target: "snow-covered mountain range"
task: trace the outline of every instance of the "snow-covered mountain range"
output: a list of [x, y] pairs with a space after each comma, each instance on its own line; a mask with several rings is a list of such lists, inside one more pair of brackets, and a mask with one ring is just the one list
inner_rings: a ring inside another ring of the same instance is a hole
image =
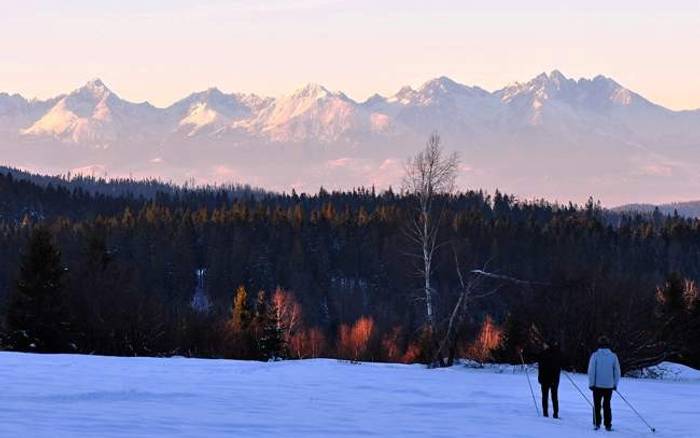
[[429, 132], [439, 130], [446, 148], [459, 151], [463, 160], [459, 182], [462, 187], [498, 189], [528, 197], [582, 201], [592, 195], [609, 205], [633, 202], [665, 202], [697, 199], [700, 195], [700, 111], [672, 111], [651, 102], [605, 76], [573, 80], [556, 71], [491, 92], [442, 77], [428, 81], [418, 88], [404, 87], [391, 96], [375, 95], [362, 103], [313, 83], [285, 96], [275, 98], [236, 93], [228, 94], [214, 88], [192, 94], [166, 108], [123, 100], [98, 79], [71, 92], [45, 101], [0, 93], [0, 163], [41, 172], [146, 177], [153, 176], [176, 181], [243, 182], [278, 190], [316, 190], [322, 185], [327, 188], [400, 185], [403, 161], [422, 146]]

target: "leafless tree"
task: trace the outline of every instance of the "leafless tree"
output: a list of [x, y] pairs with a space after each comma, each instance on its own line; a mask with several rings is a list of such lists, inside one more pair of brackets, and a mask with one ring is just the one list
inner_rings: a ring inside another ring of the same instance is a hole
[[435, 313], [431, 278], [435, 253], [439, 246], [438, 233], [444, 209], [444, 199], [453, 192], [460, 157], [455, 153], [447, 153], [443, 150], [438, 133], [434, 132], [429, 137], [424, 149], [406, 162], [403, 186], [404, 192], [413, 198], [415, 202], [415, 210], [408, 232], [409, 239], [415, 244], [415, 249], [410, 253], [420, 260], [418, 272], [423, 281], [422, 293], [425, 303], [426, 321], [431, 331], [435, 331]]
[[[426, 323], [430, 331], [432, 350], [429, 354], [433, 357], [433, 365], [443, 366], [452, 362], [458, 327], [462, 324], [466, 316], [469, 303], [474, 300], [495, 294], [502, 288], [498, 285], [485, 289], [485, 280], [491, 280], [500, 283], [513, 283], [523, 285], [531, 283], [510, 276], [487, 272], [485, 268], [468, 270], [468, 278], [464, 277], [455, 251], [455, 263], [461, 286], [458, 298], [454, 306], [443, 320], [438, 321], [434, 304], [434, 291], [431, 280], [436, 252], [445, 242], [439, 240], [439, 231], [445, 209], [445, 204], [454, 190], [459, 163], [459, 156], [455, 153], [448, 153], [442, 148], [439, 135], [435, 132], [430, 135], [424, 149], [407, 161], [402, 190], [415, 201], [415, 208], [407, 233], [410, 240], [415, 246], [409, 254], [417, 258], [420, 262], [416, 272], [422, 280], [422, 298], [425, 303], [425, 311]], [[447, 354], [448, 362], [444, 360]]]
[[480, 268], [474, 268], [462, 273], [462, 267], [456, 248], [452, 246], [456, 271], [460, 287], [457, 299], [445, 323], [445, 327], [433, 358], [433, 363], [442, 366], [450, 366], [454, 363], [457, 338], [457, 331], [469, 314], [469, 306], [479, 300], [499, 293], [504, 286], [511, 285], [528, 288], [535, 286], [546, 286], [550, 283], [524, 280], [508, 275], [487, 271], [488, 263]]

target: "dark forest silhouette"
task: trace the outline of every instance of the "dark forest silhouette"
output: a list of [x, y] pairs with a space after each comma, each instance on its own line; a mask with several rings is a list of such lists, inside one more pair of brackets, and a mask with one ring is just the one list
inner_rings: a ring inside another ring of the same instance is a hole
[[[336, 357], [351, 360], [431, 362], [431, 347], [426, 335], [420, 278], [416, 278], [405, 229], [412, 212], [412, 197], [388, 190], [377, 194], [373, 189], [307, 194], [275, 194], [243, 187], [186, 189], [154, 182], [122, 181], [119, 187], [87, 178], [70, 184], [60, 179], [40, 180], [0, 172], [0, 307], [3, 348], [26, 351], [129, 355], [176, 355], [263, 359], [279, 358]], [[674, 216], [611, 213], [592, 201], [583, 206], [518, 201], [513, 196], [470, 191], [443, 195], [444, 212], [439, 225], [440, 240], [447, 243], [433, 259], [436, 329], [440, 331], [463, 290], [454, 260], [466, 266], [487, 266], [489, 272], [529, 281], [520, 283], [483, 278], [478, 286], [489, 292], [473, 302], [449, 341], [449, 354], [481, 360], [515, 361], [519, 347], [534, 348], [537, 336], [556, 337], [575, 368], [582, 369], [599, 333], [610, 334], [626, 371], [669, 359], [700, 366], [697, 281], [700, 277], [700, 220]], [[192, 305], [198, 283], [208, 306]]]

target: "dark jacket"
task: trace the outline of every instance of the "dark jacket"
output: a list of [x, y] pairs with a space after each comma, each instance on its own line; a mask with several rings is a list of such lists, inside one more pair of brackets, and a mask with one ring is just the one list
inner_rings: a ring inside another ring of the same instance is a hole
[[547, 385], [559, 384], [561, 368], [562, 370], [562, 360], [561, 353], [558, 347], [554, 346], [546, 349], [539, 355], [538, 372], [538, 380], [540, 384]]

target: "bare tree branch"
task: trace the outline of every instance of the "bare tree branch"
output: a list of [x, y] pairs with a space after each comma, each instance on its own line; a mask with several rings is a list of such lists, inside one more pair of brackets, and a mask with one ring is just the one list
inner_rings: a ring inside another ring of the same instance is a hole
[[403, 185], [403, 191], [408, 195], [416, 200], [415, 213], [407, 232], [410, 241], [416, 245], [416, 254], [422, 260], [421, 268], [426, 309], [426, 320], [433, 333], [435, 329], [435, 315], [431, 277], [433, 270], [433, 259], [437, 250], [441, 245], [438, 239], [439, 228], [444, 216], [444, 205], [435, 206], [437, 200], [442, 196], [446, 197], [453, 192], [459, 161], [456, 153], [446, 155], [441, 147], [439, 135], [435, 132], [429, 138], [424, 149], [408, 161], [405, 166], [405, 175]]

